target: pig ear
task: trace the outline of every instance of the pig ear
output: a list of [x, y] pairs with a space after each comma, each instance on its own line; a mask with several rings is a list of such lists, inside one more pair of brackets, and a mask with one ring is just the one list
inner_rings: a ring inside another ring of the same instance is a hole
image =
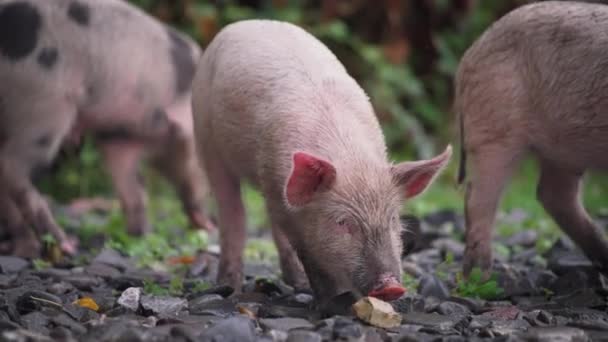
[[333, 165], [326, 161], [306, 153], [302, 152], [296, 152], [293, 156], [293, 166], [292, 171], [286, 186], [286, 197], [289, 204], [296, 207], [307, 204], [312, 198], [315, 193], [322, 192], [330, 189], [335, 181], [336, 175], [336, 171]]
[[450, 159], [452, 152], [451, 144], [449, 145], [443, 153], [431, 159], [411, 162], [403, 162], [393, 166], [392, 171], [393, 177], [398, 185], [405, 191], [405, 198], [410, 198], [420, 194], [431, 184], [435, 176], [446, 166]]

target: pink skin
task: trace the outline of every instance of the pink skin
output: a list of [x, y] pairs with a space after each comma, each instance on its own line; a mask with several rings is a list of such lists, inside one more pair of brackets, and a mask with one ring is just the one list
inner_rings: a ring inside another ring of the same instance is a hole
[[537, 197], [547, 212], [560, 227], [603, 272], [608, 272], [608, 242], [603, 231], [590, 218], [581, 201], [581, 180], [587, 169], [608, 170], [608, 99], [605, 95], [608, 88], [608, 66], [602, 62], [608, 46], [605, 36], [604, 24], [608, 23], [608, 7], [596, 4], [551, 1], [522, 6], [497, 21], [470, 47], [461, 60], [456, 77], [455, 109], [460, 116], [462, 148], [460, 181], [465, 181], [467, 158], [471, 173], [466, 182], [465, 214], [466, 218], [466, 246], [463, 269], [466, 275], [475, 267], [480, 267], [488, 275], [492, 267], [492, 237], [496, 211], [509, 180], [526, 155], [531, 155], [540, 162], [540, 177], [537, 188]]
[[207, 47], [198, 67], [193, 86], [193, 109], [194, 129], [199, 156], [209, 178], [210, 187], [218, 205], [221, 254], [218, 281], [240, 290], [242, 282], [242, 259], [246, 236], [244, 207], [241, 197], [241, 182], [248, 181], [259, 189], [263, 195], [278, 249], [282, 273], [285, 281], [295, 287], [311, 287], [321, 305], [335, 296], [349, 291], [363, 295], [369, 294], [388, 299], [396, 298], [405, 290], [397, 284], [401, 274], [401, 225], [399, 214], [403, 201], [414, 197], [426, 189], [451, 158], [451, 147], [433, 159], [394, 164], [389, 161], [381, 128], [366, 95], [331, 52], [313, 36], [293, 25], [276, 21], [248, 20], [229, 25], [222, 30]]

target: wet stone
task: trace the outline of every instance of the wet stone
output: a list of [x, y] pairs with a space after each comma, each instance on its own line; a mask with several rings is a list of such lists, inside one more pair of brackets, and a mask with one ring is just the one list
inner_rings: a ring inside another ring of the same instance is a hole
[[338, 315], [343, 315], [347, 316], [353, 314], [352, 306], [360, 297], [352, 292], [345, 292], [341, 294], [333, 297], [328, 302], [321, 305], [320, 310], [324, 317], [328, 317]]
[[333, 328], [332, 335], [333, 339], [344, 340], [357, 339], [362, 337], [363, 333], [360, 325], [355, 323], [350, 319], [342, 317], [337, 317], [333, 323]]
[[415, 294], [407, 294], [397, 300], [391, 302], [391, 303], [396, 311], [401, 313], [420, 312], [425, 312], [425, 299], [421, 295]]
[[451, 238], [442, 238], [435, 240], [431, 243], [431, 247], [440, 250], [444, 254], [451, 253], [457, 260], [463, 256], [465, 247], [464, 244]]
[[224, 298], [220, 299], [212, 300], [200, 302], [191, 301], [189, 305], [189, 313], [196, 315], [210, 315], [223, 317], [227, 317], [232, 315], [238, 312], [238, 311], [234, 303], [227, 299]]
[[577, 328], [567, 327], [552, 327], [548, 328], [533, 328], [529, 329], [525, 335], [526, 341], [538, 341], [547, 342], [551, 341], [570, 342], [579, 342], [588, 341], [588, 337], [586, 333], [582, 330]]
[[408, 313], [402, 315], [402, 323], [409, 324], [420, 325], [424, 327], [432, 328], [438, 332], [442, 333], [446, 333], [454, 330], [457, 324], [459, 324], [464, 318], [464, 316], [457, 315], [445, 316], [434, 313], [429, 314], [425, 313]]
[[264, 318], [259, 320], [259, 324], [266, 330], [277, 330], [289, 332], [290, 330], [297, 329], [306, 329], [314, 327], [310, 322], [304, 319], [300, 318], [292, 318], [286, 317], [284, 318]]
[[27, 291], [17, 298], [16, 305], [17, 310], [22, 314], [34, 311], [38, 311], [43, 308], [48, 307], [54, 309], [60, 309], [62, 304], [62, 299], [54, 295], [45, 292], [39, 291]]
[[118, 252], [114, 250], [110, 249], [104, 249], [93, 259], [92, 263], [99, 263], [108, 265], [116, 268], [121, 271], [129, 270], [135, 267], [128, 258], [123, 256]]
[[252, 342], [256, 339], [253, 322], [247, 318], [240, 316], [234, 316], [220, 321], [216, 324], [203, 332], [199, 337], [199, 341], [204, 342], [213, 342], [217, 341], [228, 342]]
[[8, 274], [17, 273], [29, 266], [29, 262], [23, 258], [12, 256], [0, 256], [0, 273], [4, 274]]
[[56, 295], [60, 295], [65, 294], [75, 289], [73, 285], [69, 283], [61, 281], [61, 282], [51, 284], [51, 285], [47, 287], [47, 291], [52, 294]]
[[443, 300], [450, 296], [449, 290], [444, 282], [436, 276], [431, 274], [425, 274], [420, 278], [418, 288], [418, 293], [425, 297], [431, 296]]
[[183, 309], [187, 309], [188, 305], [187, 300], [175, 297], [163, 296], [159, 296], [143, 295], [140, 300], [140, 303], [143, 309], [152, 313], [156, 315], [174, 315]]
[[52, 268], [47, 268], [45, 269], [44, 269], [32, 272], [32, 274], [33, 274], [40, 277], [41, 278], [52, 278], [58, 280], [60, 280], [71, 275], [72, 273], [68, 270], [64, 269]]
[[78, 289], [84, 291], [91, 291], [95, 287], [99, 286], [101, 282], [99, 278], [92, 276], [81, 274], [83, 275], [73, 275], [63, 278], [63, 280], [71, 284]]
[[122, 273], [115, 268], [111, 266], [101, 263], [95, 263], [88, 266], [84, 269], [87, 274], [104, 278], [110, 278], [118, 276]]
[[22, 315], [20, 320], [22, 325], [25, 329], [34, 331], [41, 334], [48, 335], [50, 330], [46, 329], [50, 322], [48, 317], [40, 311], [35, 311], [37, 312], [32, 312], [25, 315]]
[[83, 325], [77, 322], [66, 314], [60, 314], [53, 317], [49, 320], [57, 326], [62, 326], [69, 329], [76, 334], [79, 335], [86, 334], [87, 330]]
[[[234, 290], [232, 287], [224, 285], [220, 285], [222, 286], [218, 286], [214, 287], [192, 294], [190, 298], [188, 299], [192, 299], [208, 295], [218, 295], [225, 298], [228, 297], [233, 294]], [[183, 284], [187, 287], [187, 283]]]
[[505, 245], [510, 247], [517, 246], [527, 247], [531, 247], [535, 245], [538, 238], [538, 234], [536, 230], [525, 230], [518, 232], [514, 234], [504, 241]]
[[458, 303], [447, 301], [440, 304], [439, 304], [436, 310], [438, 314], [445, 315], [470, 315], [471, 311], [464, 305]]
[[286, 342], [321, 342], [322, 340], [322, 336], [318, 333], [313, 331], [299, 330], [292, 330], [287, 337]]

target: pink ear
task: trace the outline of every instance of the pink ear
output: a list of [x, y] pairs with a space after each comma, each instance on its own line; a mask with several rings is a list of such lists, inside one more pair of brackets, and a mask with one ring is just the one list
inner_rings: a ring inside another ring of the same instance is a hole
[[446, 166], [450, 159], [452, 152], [451, 146], [449, 145], [443, 153], [431, 159], [411, 162], [403, 162], [393, 167], [392, 172], [397, 184], [404, 189], [406, 198], [410, 198], [420, 194], [429, 186], [436, 175]]
[[293, 170], [286, 185], [286, 195], [288, 203], [293, 206], [300, 206], [308, 203], [316, 192], [325, 191], [329, 189], [334, 183], [336, 176], [336, 169], [328, 162], [303, 152], [296, 152], [293, 156]]

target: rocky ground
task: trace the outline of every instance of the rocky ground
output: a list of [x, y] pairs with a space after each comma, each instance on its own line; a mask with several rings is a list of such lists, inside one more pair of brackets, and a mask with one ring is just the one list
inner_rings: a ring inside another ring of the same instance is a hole
[[[523, 231], [499, 240], [504, 252], [497, 254], [496, 268], [497, 284], [461, 280], [458, 276], [464, 246], [454, 237], [454, 230], [462, 232], [462, 219], [452, 212], [444, 211], [424, 218], [415, 246], [409, 245], [411, 253], [404, 258], [405, 281], [409, 291], [404, 297], [391, 303], [401, 317], [401, 323], [392, 328], [380, 328], [364, 323], [354, 316], [350, 306], [354, 299], [347, 295], [336, 299], [335, 304], [323, 312], [313, 309], [313, 297], [308, 293], [297, 293], [277, 280], [277, 268], [271, 265], [248, 263], [245, 269], [247, 279], [242, 294], [234, 295], [231, 288], [209, 285], [217, 271], [218, 255], [207, 251], [184, 263], [184, 277], [176, 281], [165, 269], [140, 267], [131, 259], [114, 250], [106, 248], [52, 265], [5, 256], [0, 258], [0, 337], [6, 341], [268, 341], [555, 341], [608, 341], [607, 282], [567, 239], [559, 239], [543, 256], [536, 253], [537, 235], [534, 231]], [[480, 296], [494, 300], [475, 299]]]

